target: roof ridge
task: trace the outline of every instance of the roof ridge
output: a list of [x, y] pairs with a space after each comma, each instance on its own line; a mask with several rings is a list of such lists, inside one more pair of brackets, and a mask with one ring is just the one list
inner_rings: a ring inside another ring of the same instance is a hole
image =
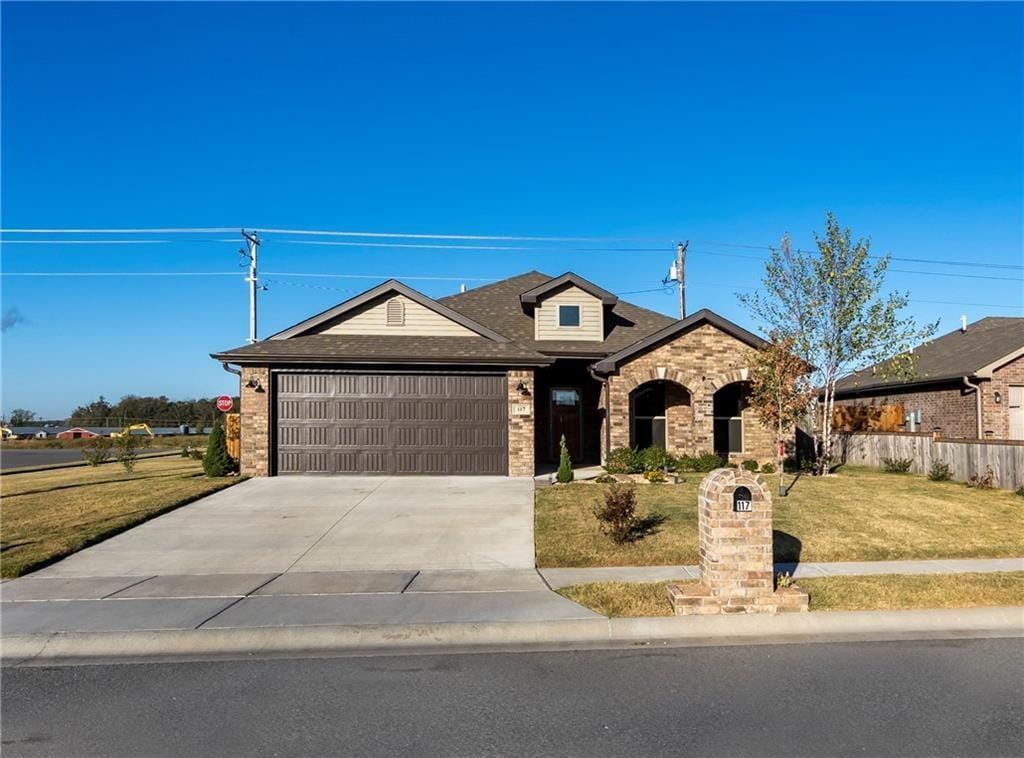
[[534, 269], [526, 272], [501, 279], [485, 284], [476, 287], [470, 288], [463, 292], [455, 293], [438, 298], [437, 301], [442, 301], [456, 298], [462, 295], [473, 293], [477, 293], [511, 281], [517, 279], [526, 277], [535, 274], [546, 277], [549, 279], [554, 278], [543, 272]]

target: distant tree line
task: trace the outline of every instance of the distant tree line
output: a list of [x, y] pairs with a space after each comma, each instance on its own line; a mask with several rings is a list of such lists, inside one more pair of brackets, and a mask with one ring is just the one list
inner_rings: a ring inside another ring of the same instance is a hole
[[[165, 396], [148, 396], [126, 395], [113, 405], [102, 396], [96, 400], [75, 409], [68, 420], [69, 426], [118, 426], [144, 422], [156, 426], [173, 426], [184, 424], [200, 427], [212, 426], [214, 419], [222, 415], [216, 409], [216, 398], [202, 398], [182, 400], [171, 400]], [[238, 411], [239, 397], [234, 397], [234, 409]]]

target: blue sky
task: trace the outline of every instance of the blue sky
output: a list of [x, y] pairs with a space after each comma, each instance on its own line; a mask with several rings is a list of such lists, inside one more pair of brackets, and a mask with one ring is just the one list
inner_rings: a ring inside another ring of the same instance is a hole
[[[4, 228], [256, 227], [491, 235], [637, 237], [645, 241], [543, 244], [536, 251], [451, 250], [301, 246], [282, 235], [267, 235], [260, 267], [269, 272], [399, 276], [431, 296], [535, 268], [555, 274], [571, 269], [618, 293], [656, 289], [671, 259], [673, 240], [690, 239], [688, 302], [755, 328], [734, 295], [759, 283], [763, 251], [707, 243], [774, 245], [786, 229], [800, 246], [810, 244], [826, 210], [897, 257], [1022, 265], [1022, 6], [1018, 4], [368, 5], [344, 4], [2, 4], [2, 224]], [[100, 394], [212, 395], [236, 390], [235, 380], [206, 355], [245, 342], [248, 302], [234, 234], [151, 235], [160, 244], [4, 244], [3, 272], [238, 272], [237, 277], [2, 277], [3, 308], [21, 318], [3, 332], [3, 411], [22, 406], [56, 417]], [[900, 262], [889, 282], [912, 292], [914, 315], [954, 329], [960, 316], [1022, 315], [1022, 270]], [[372, 279], [267, 276], [259, 331], [265, 336], [374, 284]], [[675, 296], [658, 291], [625, 295], [640, 304], [672, 314]], [[640, 246], [638, 253], [591, 249]]]

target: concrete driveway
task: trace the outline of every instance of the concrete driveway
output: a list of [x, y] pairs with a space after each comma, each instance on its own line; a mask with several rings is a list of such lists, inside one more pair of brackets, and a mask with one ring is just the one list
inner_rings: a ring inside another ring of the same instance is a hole
[[250, 480], [157, 518], [35, 573], [35, 577], [115, 577], [153, 575], [272, 574], [303, 572], [531, 569], [534, 565], [533, 532], [533, 480], [494, 477], [279, 477]]

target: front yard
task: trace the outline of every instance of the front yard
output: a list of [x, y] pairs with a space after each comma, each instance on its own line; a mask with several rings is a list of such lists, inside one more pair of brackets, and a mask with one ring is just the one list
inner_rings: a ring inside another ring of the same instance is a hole
[[[924, 477], [908, 474], [892, 474], [851, 466], [830, 477], [800, 477], [787, 498], [777, 497], [777, 476], [766, 476], [774, 495], [775, 561], [831, 562], [943, 558], [1015, 557], [1024, 555], [1024, 498], [1008, 491], [971, 489], [958, 482], [932, 482]], [[680, 484], [637, 484], [638, 515], [664, 517], [645, 538], [618, 546], [602, 533], [593, 512], [608, 486], [582, 483], [544, 488], [537, 491], [535, 517], [537, 563], [541, 567], [688, 565], [697, 563], [697, 488], [704, 474], [692, 473]]]
[[[798, 580], [798, 586], [809, 594], [811, 611], [928, 609], [1024, 605], [1024, 572], [1003, 572], [999, 573], [972, 573], [952, 575], [905, 575], [837, 576]], [[673, 612], [666, 588], [666, 582], [637, 583], [604, 582], [569, 586], [558, 590], [560, 594], [607, 617], [631, 617], [672, 616]]]
[[140, 459], [130, 476], [116, 463], [95, 467], [73, 468], [0, 476], [0, 515], [3, 531], [0, 546], [0, 572], [3, 578], [15, 577], [70, 554], [164, 512], [239, 482], [239, 477], [209, 479], [204, 475], [200, 461], [180, 458]]

